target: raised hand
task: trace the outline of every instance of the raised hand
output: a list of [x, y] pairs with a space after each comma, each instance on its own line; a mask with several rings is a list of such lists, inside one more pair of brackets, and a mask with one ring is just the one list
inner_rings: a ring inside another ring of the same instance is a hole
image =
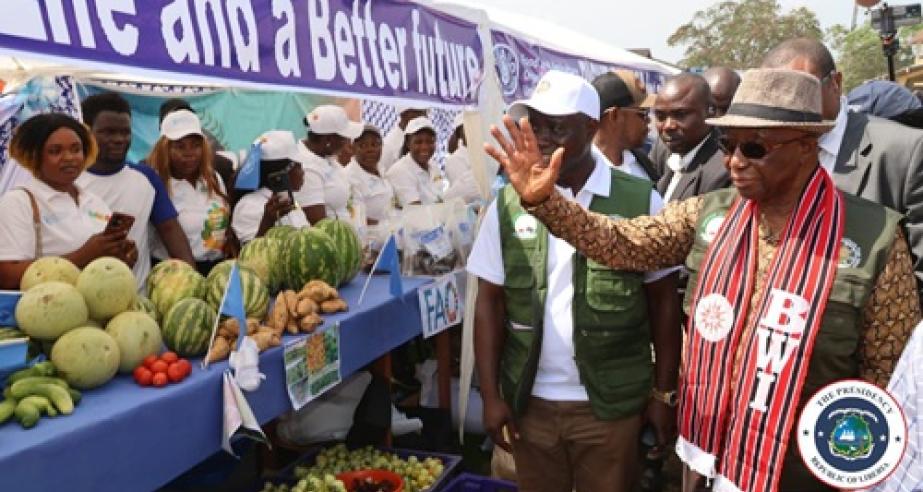
[[490, 131], [502, 151], [487, 143], [483, 146], [486, 153], [499, 162], [506, 172], [511, 183], [525, 204], [535, 205], [541, 203], [552, 194], [563, 160], [564, 148], [558, 148], [551, 157], [550, 162], [546, 164], [531, 126], [527, 119], [523, 118], [518, 127], [510, 116], [504, 115], [503, 122], [510, 136], [509, 141], [497, 126], [492, 126]]

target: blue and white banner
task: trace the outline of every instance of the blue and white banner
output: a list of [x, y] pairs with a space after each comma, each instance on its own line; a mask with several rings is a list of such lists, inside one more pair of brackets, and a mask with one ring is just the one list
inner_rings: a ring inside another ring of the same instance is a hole
[[388, 0], [2, 0], [4, 14], [0, 16], [0, 54], [14, 54], [68, 62], [90, 68], [195, 81], [354, 96], [358, 95], [424, 101], [436, 106], [456, 106], [476, 103], [479, 83], [483, 72], [483, 49], [475, 24], [407, 1]]

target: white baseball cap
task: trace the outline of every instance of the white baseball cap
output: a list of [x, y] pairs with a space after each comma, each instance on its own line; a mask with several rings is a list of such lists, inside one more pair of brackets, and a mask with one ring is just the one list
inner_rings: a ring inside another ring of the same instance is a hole
[[587, 81], [580, 76], [556, 70], [550, 70], [544, 74], [539, 81], [529, 99], [516, 101], [510, 105], [508, 113], [516, 121], [528, 116], [528, 107], [550, 116], [561, 116], [580, 113], [584, 114], [595, 120], [599, 121], [600, 111], [600, 98], [595, 88]]
[[336, 134], [349, 139], [354, 139], [361, 135], [363, 128], [363, 124], [350, 121], [344, 109], [341, 107], [333, 105], [322, 105], [315, 108], [306, 115], [304, 122], [309, 128], [310, 132], [322, 135]]
[[168, 140], [175, 141], [194, 134], [204, 136], [201, 126], [201, 122], [196, 114], [188, 110], [177, 110], [166, 115], [161, 124], [161, 136], [166, 137]]
[[422, 116], [413, 119], [409, 121], [405, 129], [405, 135], [412, 135], [424, 129], [428, 129], [436, 133], [435, 127], [429, 118]]
[[291, 131], [279, 130], [274, 130], [263, 133], [254, 143], [261, 143], [261, 160], [281, 160], [286, 159], [294, 161], [299, 160], [299, 151], [296, 139]]

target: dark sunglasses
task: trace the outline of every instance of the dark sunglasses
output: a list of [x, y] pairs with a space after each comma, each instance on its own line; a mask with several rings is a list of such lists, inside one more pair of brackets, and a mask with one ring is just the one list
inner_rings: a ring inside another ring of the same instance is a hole
[[750, 159], [761, 159], [778, 148], [805, 138], [801, 136], [786, 141], [769, 143], [756, 140], [751, 140], [740, 142], [722, 135], [718, 140], [718, 148], [728, 156], [732, 156], [738, 148], [744, 157]]

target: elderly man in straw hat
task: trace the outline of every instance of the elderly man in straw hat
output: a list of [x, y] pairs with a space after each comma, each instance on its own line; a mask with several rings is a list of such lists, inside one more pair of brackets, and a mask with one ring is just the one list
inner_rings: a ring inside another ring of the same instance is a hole
[[[723, 130], [722, 145], [734, 187], [667, 205], [659, 215], [617, 220], [589, 212], [562, 197], [553, 187], [565, 150], [542, 156], [528, 121], [503, 120], [510, 138], [491, 128], [500, 149], [487, 145], [485, 150], [503, 165], [526, 210], [588, 257], [615, 269], [646, 271], [684, 262], [691, 271], [685, 306], [690, 317], [680, 391], [678, 455], [686, 464], [683, 489], [693, 491], [709, 482], [717, 490], [829, 490], [810, 474], [799, 458], [792, 431], [806, 400], [818, 389], [841, 378], [862, 378], [884, 387], [905, 342], [920, 317], [908, 247], [898, 224], [901, 216], [877, 204], [839, 192], [828, 174], [818, 166], [817, 138], [834, 124], [821, 118], [820, 82], [811, 75], [788, 70], [762, 69], [747, 72], [726, 115], [708, 121]], [[897, 350], [879, 348], [881, 339], [893, 340]]]

